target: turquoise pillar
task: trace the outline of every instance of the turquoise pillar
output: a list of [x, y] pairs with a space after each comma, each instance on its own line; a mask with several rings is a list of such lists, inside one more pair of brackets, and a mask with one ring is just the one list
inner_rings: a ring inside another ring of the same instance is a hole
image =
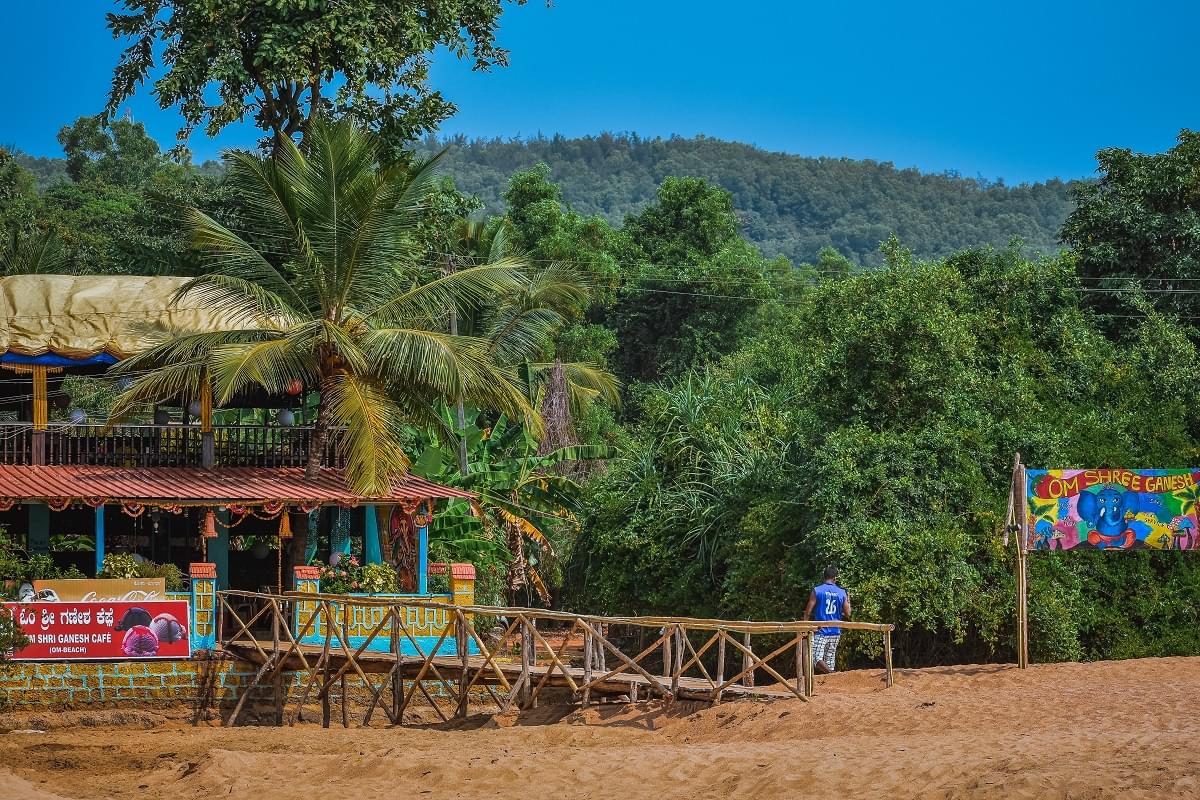
[[216, 565], [218, 589], [224, 590], [229, 588], [229, 531], [230, 515], [228, 510], [218, 510], [216, 514], [217, 522], [216, 528], [217, 536], [208, 540], [207, 551], [207, 561]]
[[103, 568], [105, 552], [105, 505], [101, 505], [94, 510], [95, 516], [95, 574], [99, 576]]
[[312, 563], [317, 553], [320, 516], [319, 508], [308, 513], [307, 518], [307, 539], [306, 548], [304, 556], [304, 565], [308, 565]]
[[364, 555], [366, 564], [383, 563], [376, 509], [374, 505], [365, 505], [364, 510]]
[[44, 554], [49, 553], [49, 515], [50, 511], [47, 505], [39, 503], [31, 503], [27, 505], [28, 513], [28, 527], [27, 546], [30, 554]]
[[423, 526], [418, 529], [418, 594], [428, 594], [428, 526]]

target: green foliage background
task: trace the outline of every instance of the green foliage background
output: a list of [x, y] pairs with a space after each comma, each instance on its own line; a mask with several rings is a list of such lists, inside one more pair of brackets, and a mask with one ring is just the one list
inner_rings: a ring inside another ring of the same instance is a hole
[[732, 194], [742, 234], [768, 257], [783, 255], [796, 264], [814, 261], [822, 247], [832, 247], [858, 264], [880, 266], [879, 243], [894, 233], [923, 258], [942, 257], [965, 248], [988, 244], [1001, 247], [1015, 237], [1022, 239], [1027, 254], [1057, 252], [1060, 228], [1072, 208], [1071, 183], [1058, 180], [1010, 187], [1000, 181], [898, 168], [890, 162], [832, 158], [807, 158], [708, 137], [648, 139], [630, 135], [603, 135], [572, 138], [557, 136], [522, 141], [427, 138], [422, 149], [434, 151], [448, 145], [447, 166], [462, 191], [480, 197], [492, 212], [504, 211], [502, 192], [512, 174], [545, 162], [571, 208], [584, 216], [598, 216], [615, 225], [655, 202], [659, 186], [669, 177], [697, 176]]
[[[453, 141], [444, 182], [426, 222], [431, 259], [441, 258], [448, 222], [483, 205], [506, 218], [514, 242], [533, 264], [566, 262], [593, 280], [593, 303], [547, 342], [545, 358], [587, 361], [612, 369], [625, 382], [621, 408], [595, 404], [573, 422], [579, 442], [617, 455], [579, 474], [583, 497], [569, 524], [551, 531], [561, 573], [558, 602], [590, 612], [796, 618], [825, 564], [838, 564], [859, 618], [894, 621], [900, 664], [925, 664], [1013, 658], [1013, 550], [1002, 545], [1000, 532], [1013, 453], [1035, 467], [1192, 466], [1200, 461], [1200, 419], [1193, 399], [1200, 377], [1193, 294], [1177, 291], [1200, 279], [1200, 148], [1186, 131], [1176, 149], [1156, 156], [1104, 150], [1099, 182], [1011, 187], [951, 175], [931, 176], [878, 163], [792, 157], [711, 139], [553, 138], [526, 143]], [[195, 203], [237, 230], [242, 223], [219, 170], [169, 162], [137, 126], [79, 121], [62, 132], [66, 160], [0, 157], [0, 224], [18, 236], [52, 229], [62, 235], [72, 271], [194, 273], [197, 262], [175, 226], [179, 208]], [[1030, 609], [1034, 660], [1111, 658], [1200, 653], [1200, 568], [1193, 554], [1087, 552], [1031, 556]], [[875, 643], [851, 636], [844, 649], [851, 659], [873, 659]]]

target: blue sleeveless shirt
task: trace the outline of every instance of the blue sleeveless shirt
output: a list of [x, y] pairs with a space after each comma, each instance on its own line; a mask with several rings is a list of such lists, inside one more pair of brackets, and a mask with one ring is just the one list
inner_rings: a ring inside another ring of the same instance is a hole
[[[818, 621], [842, 621], [843, 608], [847, 597], [846, 590], [836, 584], [822, 583], [813, 589], [816, 599], [813, 612], [813, 618]], [[836, 636], [841, 633], [841, 629], [837, 627], [823, 627], [818, 630], [819, 635]]]

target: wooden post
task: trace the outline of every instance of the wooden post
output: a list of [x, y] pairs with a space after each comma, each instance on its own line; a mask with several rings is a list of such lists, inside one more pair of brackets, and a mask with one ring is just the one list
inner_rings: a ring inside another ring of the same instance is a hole
[[[352, 658], [349, 642], [349, 627], [350, 611], [348, 601], [340, 604], [342, 611], [342, 632], [343, 656], [348, 659]], [[346, 672], [343, 672], [340, 680], [342, 724], [344, 728], [349, 728], [349, 715]]]
[[723, 630], [718, 629], [718, 649], [716, 673], [716, 683], [718, 688], [715, 693], [714, 703], [719, 704], [721, 701], [722, 689], [719, 689], [724, 683], [726, 652], [726, 646], [725, 641], [726, 635]]
[[34, 465], [45, 465], [47, 461], [46, 456], [46, 430], [48, 426], [48, 401], [47, 380], [48, 368], [44, 365], [33, 365], [30, 369], [32, 380], [32, 447], [31, 460]]
[[[676, 699], [678, 695], [680, 676], [685, 648], [683, 642], [683, 630], [681, 625], [676, 622], [673, 636], [674, 640], [674, 652], [675, 656], [674, 661], [670, 666], [671, 682], [671, 693], [672, 699]], [[666, 641], [671, 641], [670, 637]]]
[[392, 677], [392, 717], [396, 724], [402, 724], [403, 707], [402, 703], [403, 695], [403, 686], [402, 663], [400, 629], [400, 606], [393, 606], [392, 610], [393, 614], [391, 632], [391, 651], [395, 662]]
[[459, 608], [456, 612], [456, 648], [460, 658], [460, 692], [457, 715], [466, 718], [468, 707], [469, 665], [469, 640], [466, 628], [467, 622], [465, 613]]
[[891, 687], [894, 683], [893, 658], [891, 636], [891, 630], [885, 630], [883, 634], [884, 644], [884, 651], [886, 675], [886, 686]]
[[815, 670], [813, 669], [812, 648], [812, 631], [806, 633], [803, 639], [803, 659], [805, 671], [805, 688], [804, 695], [811, 698], [815, 692]]
[[216, 616], [216, 645], [223, 649], [224, 643], [223, 632], [225, 612], [226, 608], [223, 596], [218, 591], [214, 604]]
[[584, 685], [584, 689], [582, 697], [582, 703], [585, 707], [589, 704], [590, 698], [590, 685], [593, 676], [592, 663], [593, 657], [592, 652], [593, 644], [592, 635], [590, 629], [585, 626], [584, 633], [584, 673], [583, 677]]
[[212, 407], [213, 403], [212, 386], [206, 368], [202, 374], [200, 394], [201, 467], [209, 470], [215, 466], [215, 455], [214, 436], [212, 426]]
[[522, 684], [521, 695], [522, 699], [521, 706], [529, 702], [531, 695], [531, 650], [533, 643], [532, 635], [529, 630], [530, 622], [526, 617], [522, 616], [521, 657], [521, 680]]
[[802, 633], [797, 636], [795, 647], [796, 691], [801, 694], [806, 694], [806, 688], [804, 679], [803, 656], [803, 642], [806, 635]]
[[322, 703], [322, 724], [323, 728], [329, 728], [331, 723], [330, 674], [332, 627], [334, 623], [329, 602], [321, 601], [322, 611], [325, 627], [325, 637], [322, 656], [323, 672], [321, 699]]
[[1017, 536], [1017, 594], [1018, 626], [1017, 659], [1019, 669], [1028, 668], [1028, 613], [1027, 582], [1027, 552], [1028, 532], [1027, 491], [1025, 468], [1020, 462], [1020, 457], [1017, 453], [1014, 485], [1013, 489], [1016, 494], [1014, 506], [1017, 516], [1018, 531]]
[[275, 671], [273, 682], [275, 713], [275, 726], [283, 726], [284, 701], [283, 696], [283, 666], [280, 660], [280, 639], [279, 622], [281, 614], [275, 598], [270, 599], [273, 607], [272, 626], [272, 659]]
[[[743, 644], [746, 650], [743, 654], [743, 669], [749, 669], [753, 661], [752, 657], [751, 634], [747, 630], [743, 635]], [[751, 668], [743, 677], [742, 682], [744, 687], [754, 687], [754, 672]]]
[[672, 645], [672, 636], [665, 636], [669, 627], [664, 626], [660, 631], [660, 635], [664, 635], [662, 647], [662, 659], [663, 663], [662, 672], [663, 677], [665, 678], [671, 675], [673, 668]]

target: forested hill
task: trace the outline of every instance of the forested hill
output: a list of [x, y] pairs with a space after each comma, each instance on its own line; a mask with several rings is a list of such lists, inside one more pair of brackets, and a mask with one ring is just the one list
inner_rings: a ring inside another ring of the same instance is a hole
[[502, 196], [511, 174], [544, 161], [551, 169], [551, 179], [562, 187], [564, 199], [582, 214], [599, 214], [616, 223], [653, 201], [657, 185], [667, 176], [699, 176], [730, 190], [747, 236], [769, 255], [784, 254], [795, 263], [812, 262], [821, 248], [830, 245], [862, 264], [879, 264], [878, 244], [893, 232], [920, 257], [935, 257], [980, 244], [1006, 245], [1014, 236], [1023, 240], [1029, 253], [1058, 251], [1058, 231], [1071, 208], [1070, 183], [1058, 180], [1012, 187], [946, 174], [926, 174], [884, 162], [830, 158], [809, 158], [762, 150], [753, 146], [704, 137], [652, 139], [604, 134], [596, 137], [568, 138], [559, 136], [523, 141], [452, 139], [426, 142], [427, 147], [450, 146], [446, 164], [462, 191], [480, 196], [492, 211], [502, 210]]

